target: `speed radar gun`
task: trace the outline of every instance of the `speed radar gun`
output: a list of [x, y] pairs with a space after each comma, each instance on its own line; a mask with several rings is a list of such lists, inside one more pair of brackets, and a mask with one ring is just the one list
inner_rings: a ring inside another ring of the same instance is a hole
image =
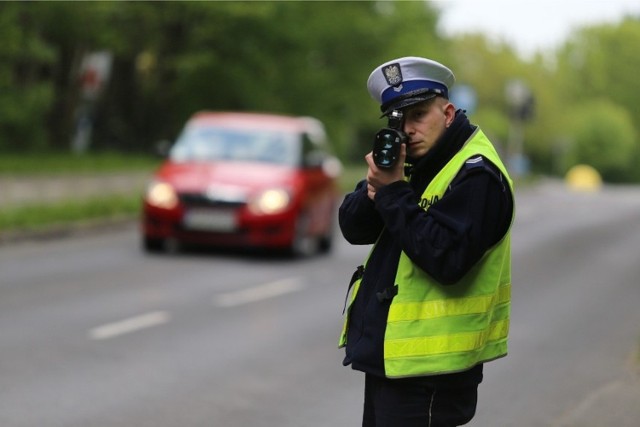
[[407, 134], [402, 131], [403, 127], [403, 113], [399, 110], [393, 110], [388, 116], [388, 127], [380, 130], [375, 136], [373, 148], [373, 158], [374, 162], [378, 167], [386, 169], [392, 168], [397, 162], [400, 155], [400, 149], [401, 145], [407, 142], [408, 138]]

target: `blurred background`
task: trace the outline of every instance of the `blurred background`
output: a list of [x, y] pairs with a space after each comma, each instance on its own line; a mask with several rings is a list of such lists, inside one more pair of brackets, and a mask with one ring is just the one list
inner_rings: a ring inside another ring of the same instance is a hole
[[640, 78], [640, 4], [636, 1], [453, 1], [227, 2], [0, 2], [0, 367], [0, 425], [9, 427], [222, 426], [322, 426], [359, 425], [362, 378], [340, 367], [341, 352], [335, 349], [347, 280], [369, 249], [347, 245], [338, 233], [332, 253], [297, 260], [215, 251], [152, 256], [140, 251], [138, 222], [143, 191], [162, 159], [157, 152], [175, 140], [188, 118], [197, 110], [250, 111], [315, 117], [324, 123], [333, 151], [342, 163], [341, 191], [348, 191], [365, 172], [362, 159], [378, 129], [386, 124], [366, 89], [366, 77], [380, 63], [402, 56], [425, 56], [450, 66], [458, 78], [451, 97], [494, 142], [517, 181], [517, 219], [514, 228], [514, 294], [511, 355], [487, 368], [476, 426], [635, 426], [640, 415], [638, 276], [640, 201]]
[[[639, 7], [635, 1], [543, 3], [494, 1], [254, 2], [7, 2], [0, 3], [0, 57], [0, 179], [4, 178], [2, 204], [46, 198], [55, 188], [30, 197], [7, 176], [65, 172], [149, 171], [159, 164], [153, 155], [160, 143], [174, 140], [189, 116], [199, 110], [257, 111], [312, 116], [324, 122], [337, 155], [345, 165], [360, 164], [377, 129], [382, 126], [377, 107], [366, 91], [366, 77], [375, 66], [391, 58], [410, 55], [431, 57], [455, 69], [457, 81], [452, 97], [482, 127], [507, 160], [514, 175], [564, 176], [576, 164], [589, 164], [606, 182], [625, 183], [640, 181], [638, 128], [640, 108], [635, 95], [640, 92], [636, 48], [640, 38]], [[101, 204], [129, 213], [138, 205], [123, 197]], [[0, 229], [17, 226], [6, 212], [0, 216]], [[105, 194], [114, 185], [105, 179]], [[139, 192], [144, 179], [138, 179], [135, 188]], [[94, 206], [93, 213], [107, 208]]]
[[[638, 88], [636, 47], [640, 38], [639, 7], [615, 7], [613, 1], [596, 10], [618, 10], [614, 20], [605, 14], [579, 21], [582, 7], [570, 2], [565, 7], [542, 2], [533, 15], [531, 4], [517, 6], [502, 2], [257, 2], [5, 2], [0, 5], [2, 35], [0, 78], [0, 149], [3, 154], [78, 153], [106, 152], [148, 154], [159, 140], [174, 138], [185, 121], [197, 109], [263, 111], [315, 116], [325, 123], [339, 155], [345, 162], [358, 161], [369, 147], [371, 136], [380, 126], [377, 107], [366, 92], [366, 77], [375, 66], [391, 58], [409, 55], [430, 57], [449, 65], [456, 72], [459, 101], [502, 149], [507, 151], [514, 121], [522, 121], [522, 147], [511, 147], [527, 157], [531, 172], [558, 175], [577, 162], [589, 162], [609, 181], [638, 181], [640, 174], [634, 166], [638, 157]], [[532, 39], [530, 27], [547, 36], [536, 44]], [[499, 21], [516, 20], [514, 29]], [[575, 19], [560, 23], [558, 14]]]

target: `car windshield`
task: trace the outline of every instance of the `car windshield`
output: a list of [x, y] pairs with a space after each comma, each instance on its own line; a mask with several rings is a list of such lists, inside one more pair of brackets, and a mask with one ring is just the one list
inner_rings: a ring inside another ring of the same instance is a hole
[[178, 162], [197, 161], [249, 161], [291, 166], [297, 166], [299, 157], [299, 146], [296, 133], [257, 129], [240, 129], [217, 127], [207, 127], [199, 125], [187, 127], [182, 133], [171, 150], [170, 155], [171, 159]]

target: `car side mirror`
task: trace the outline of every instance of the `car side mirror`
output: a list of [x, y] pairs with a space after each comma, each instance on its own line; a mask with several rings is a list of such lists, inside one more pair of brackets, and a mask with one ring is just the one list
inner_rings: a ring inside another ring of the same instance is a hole
[[327, 156], [325, 153], [315, 150], [317, 151], [312, 151], [306, 154], [304, 158], [304, 168], [318, 168], [322, 166]]
[[172, 143], [168, 140], [161, 140], [157, 142], [156, 142], [154, 146], [154, 151], [155, 155], [159, 157], [164, 158], [168, 157]]
[[327, 156], [323, 161], [321, 166], [324, 173], [328, 176], [335, 178], [339, 177], [341, 175], [343, 168], [342, 164], [338, 158], [333, 156]]

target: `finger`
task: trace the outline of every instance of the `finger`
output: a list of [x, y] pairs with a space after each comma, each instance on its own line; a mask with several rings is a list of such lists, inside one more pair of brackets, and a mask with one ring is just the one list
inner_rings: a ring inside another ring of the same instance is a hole
[[368, 192], [367, 190], [368, 197], [372, 200], [374, 200], [376, 192], [374, 187], [372, 185], [368, 185], [367, 188]]
[[399, 170], [404, 171], [404, 165], [406, 160], [407, 154], [407, 148], [406, 144], [401, 144], [399, 152], [398, 160], [396, 166], [396, 170], [398, 171]]
[[373, 154], [374, 153], [370, 152], [365, 156], [365, 159], [370, 169], [377, 169], [373, 158]]
[[369, 186], [370, 185], [376, 180], [374, 171], [370, 168], [369, 168], [367, 172], [366, 180]]

